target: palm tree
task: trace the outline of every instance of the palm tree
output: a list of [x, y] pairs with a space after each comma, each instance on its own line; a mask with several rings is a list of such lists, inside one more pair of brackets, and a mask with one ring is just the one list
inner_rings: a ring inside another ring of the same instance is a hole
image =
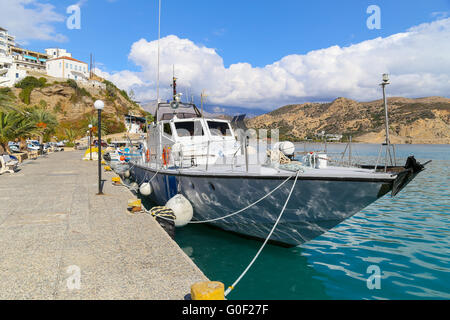
[[77, 137], [79, 135], [76, 132], [76, 131], [71, 128], [66, 128], [64, 131], [66, 136], [70, 143], [73, 143]]
[[57, 126], [58, 126], [58, 122], [55, 115], [52, 114], [48, 111], [42, 108], [35, 108], [31, 109], [27, 109], [28, 116], [33, 123], [34, 121], [40, 141], [38, 142], [42, 143], [44, 137], [54, 133]]
[[33, 121], [32, 121], [26, 116], [22, 113], [16, 111], [12, 111], [6, 112], [0, 111], [0, 145], [4, 151], [8, 151], [8, 142], [14, 140], [18, 138], [26, 138], [36, 133], [36, 127]]
[[[14, 101], [13, 96], [12, 98], [10, 89], [9, 88], [4, 88], [0, 89], [0, 111], [4, 111], [17, 110], [13, 105]], [[8, 89], [9, 89], [9, 90], [5, 90]]]
[[[96, 134], [98, 129], [98, 117], [93, 115], [88, 115], [87, 114], [86, 119], [89, 124], [92, 124], [93, 128], [92, 129], [94, 134]], [[107, 126], [106, 121], [102, 121], [101, 129], [101, 133], [103, 136], [107, 134]], [[103, 118], [102, 120], [104, 120]]]

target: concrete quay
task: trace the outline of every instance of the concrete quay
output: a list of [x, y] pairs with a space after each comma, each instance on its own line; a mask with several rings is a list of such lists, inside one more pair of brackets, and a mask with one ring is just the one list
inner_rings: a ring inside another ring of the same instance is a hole
[[105, 195], [98, 197], [97, 161], [82, 161], [83, 153], [78, 151], [56, 153], [25, 162], [18, 173], [0, 175], [0, 299], [183, 299], [190, 291], [190, 286], [196, 282], [209, 280], [150, 215], [144, 213], [132, 214], [127, 211], [127, 200], [135, 197], [124, 187], [112, 186], [111, 178], [115, 173], [103, 173]]

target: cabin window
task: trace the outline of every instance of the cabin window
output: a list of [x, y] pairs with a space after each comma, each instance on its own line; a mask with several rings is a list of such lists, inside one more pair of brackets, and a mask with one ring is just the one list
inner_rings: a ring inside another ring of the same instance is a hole
[[212, 121], [207, 121], [208, 125], [210, 131], [212, 136], [232, 136], [231, 131], [229, 127], [228, 123], [224, 122]]
[[180, 137], [199, 136], [203, 136], [204, 134], [203, 128], [201, 123], [198, 121], [185, 121], [181, 122], [175, 122], [176, 132], [177, 130], [177, 135]]
[[165, 133], [170, 136], [172, 136], [172, 132], [171, 127], [169, 123], [164, 123], [163, 129], [164, 133]]

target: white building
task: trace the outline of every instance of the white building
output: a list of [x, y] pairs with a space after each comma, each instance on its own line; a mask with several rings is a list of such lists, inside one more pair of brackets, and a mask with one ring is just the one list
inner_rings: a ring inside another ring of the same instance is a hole
[[63, 57], [72, 57], [72, 54], [68, 52], [67, 51], [66, 49], [54, 48], [47, 48], [49, 49], [45, 49], [47, 55], [49, 59], [51, 59]]
[[1, 27], [0, 28], [0, 55], [9, 55], [9, 52], [10, 48], [15, 46], [15, 37], [11, 35], [9, 35], [7, 30]]
[[27, 74], [26, 70], [24, 70], [17, 68], [17, 65], [14, 60], [11, 56], [0, 56], [0, 87], [12, 87], [17, 82], [25, 78]]
[[28, 72], [32, 74], [39, 73], [46, 74], [53, 77], [84, 82], [89, 80], [89, 73], [88, 64], [72, 58], [72, 54], [65, 49], [55, 48], [51, 48], [45, 49], [46, 53], [42, 53], [22, 48], [15, 44], [15, 37], [8, 34], [7, 30], [0, 27], [0, 86], [6, 86], [11, 87], [17, 82], [26, 77]]
[[58, 78], [68, 79], [72, 79], [76, 81], [89, 81], [89, 73], [88, 64], [70, 57], [64, 56], [48, 60], [46, 62], [47, 75]]
[[6, 56], [8, 52], [8, 34], [6, 29], [0, 27], [0, 56]]
[[48, 58], [46, 54], [30, 50], [17, 47], [10, 47], [10, 54], [13, 58], [16, 65], [18, 69], [24, 69], [22, 70], [32, 71], [45, 74], [46, 72], [46, 65], [45, 65], [47, 58]]
[[10, 53], [11, 49], [15, 46], [15, 37], [8, 34], [7, 30], [0, 27], [0, 87], [12, 87], [16, 82], [20, 80], [26, 76], [26, 71], [20, 70], [15, 62], [13, 57]]

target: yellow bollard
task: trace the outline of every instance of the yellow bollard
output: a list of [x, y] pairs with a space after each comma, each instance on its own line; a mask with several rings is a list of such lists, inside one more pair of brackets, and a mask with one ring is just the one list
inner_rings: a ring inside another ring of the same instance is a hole
[[102, 160], [101, 163], [103, 165], [107, 164], [106, 163], [105, 160]]
[[110, 166], [106, 166], [104, 167], [105, 171], [111, 171], [111, 167]]
[[224, 293], [224, 284], [220, 282], [216, 281], [207, 281], [203, 282], [198, 282], [191, 286], [191, 300], [225, 300]]
[[112, 181], [114, 185], [120, 185], [121, 183], [120, 177], [112, 177]]
[[142, 211], [142, 207], [141, 200], [139, 199], [130, 199], [132, 200], [128, 200], [128, 207], [132, 209], [130, 210], [133, 212], [138, 212]]

